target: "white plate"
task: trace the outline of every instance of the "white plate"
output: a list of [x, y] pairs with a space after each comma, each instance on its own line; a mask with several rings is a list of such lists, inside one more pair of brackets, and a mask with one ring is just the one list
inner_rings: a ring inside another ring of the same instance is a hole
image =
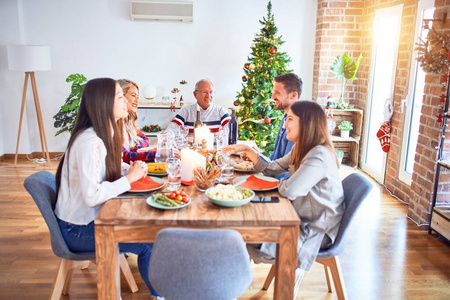
[[[268, 181], [271, 182], [278, 182], [278, 179], [275, 178], [257, 174], [258, 175], [249, 175], [237, 177], [234, 179], [234, 183], [242, 183], [247, 180], [248, 177], [253, 176], [254, 176], [262, 180]], [[256, 189], [251, 189], [254, 191], [267, 191], [275, 189], [279, 186], [277, 184], [276, 186], [272, 188], [268, 188], [262, 189], [264, 188]], [[237, 186], [241, 187], [240, 185]]]
[[234, 166], [234, 171], [238, 172], [242, 172], [251, 173], [256, 171], [255, 169], [251, 169], [247, 170], [239, 169], [235, 167]]
[[163, 187], [165, 182], [164, 181], [163, 179], [156, 177], [150, 176], [151, 179], [158, 183], [162, 183], [162, 185], [158, 187], [154, 188], [147, 189], [141, 190], [130, 190], [127, 192], [135, 193], [148, 192], [157, 190]]
[[205, 195], [207, 196], [210, 201], [217, 205], [225, 207], [236, 207], [244, 205], [250, 202], [251, 200], [255, 195], [255, 193], [250, 189], [237, 187], [237, 189], [244, 189], [248, 190], [252, 192], [251, 196], [241, 200], [220, 200], [209, 197], [208, 194], [210, 189], [214, 188], [213, 186], [205, 191]]
[[179, 209], [187, 206], [190, 205], [190, 204], [192, 200], [189, 197], [189, 202], [185, 204], [178, 206], [172, 207], [163, 205], [155, 201], [154, 200], [152, 196], [149, 196], [146, 201], [148, 205], [149, 205], [155, 208], [166, 210], [170, 210]]

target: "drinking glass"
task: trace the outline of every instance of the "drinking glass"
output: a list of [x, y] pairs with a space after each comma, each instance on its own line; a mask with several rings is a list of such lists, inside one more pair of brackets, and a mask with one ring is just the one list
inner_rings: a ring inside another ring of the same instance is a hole
[[227, 133], [223, 130], [223, 126], [222, 128], [221, 126], [216, 137], [216, 146], [218, 151], [223, 147], [227, 145], [228, 145], [228, 137]]
[[188, 136], [189, 132], [189, 128], [186, 126], [181, 126], [180, 129], [181, 134], [186, 138]]
[[181, 164], [180, 160], [174, 157], [171, 157], [166, 160], [166, 171], [168, 174], [168, 185], [167, 190], [172, 191], [177, 190], [181, 185]]
[[221, 170], [221, 174], [219, 178], [215, 179], [220, 183], [230, 183], [234, 174], [234, 162], [232, 158], [231, 157], [230, 152], [222, 151], [218, 151], [216, 155], [217, 155], [217, 158], [218, 164]]
[[176, 144], [173, 135], [169, 132], [163, 132], [157, 135], [158, 140], [157, 145], [157, 150], [155, 156], [155, 162], [159, 163], [163, 163], [165, 162], [167, 158], [169, 158], [171, 150], [175, 148]]

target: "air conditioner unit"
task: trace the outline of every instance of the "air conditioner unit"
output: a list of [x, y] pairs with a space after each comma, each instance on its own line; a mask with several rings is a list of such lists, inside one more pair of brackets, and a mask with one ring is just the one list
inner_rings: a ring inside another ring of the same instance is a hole
[[168, 21], [193, 22], [193, 2], [170, 1], [136, 0], [131, 0], [130, 5], [130, 11], [131, 19], [136, 21], [141, 20]]

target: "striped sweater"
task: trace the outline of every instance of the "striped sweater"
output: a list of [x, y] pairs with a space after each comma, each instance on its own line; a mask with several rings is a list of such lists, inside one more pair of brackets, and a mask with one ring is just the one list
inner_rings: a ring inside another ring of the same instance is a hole
[[189, 129], [189, 134], [193, 135], [194, 129], [194, 124], [196, 120], [197, 116], [197, 106], [200, 111], [200, 121], [207, 126], [210, 130], [210, 132], [217, 133], [222, 126], [228, 135], [228, 126], [224, 125], [227, 125], [231, 118], [228, 112], [225, 108], [213, 103], [204, 111], [197, 103], [186, 106], [184, 106], [174, 118], [170, 124], [167, 129], [170, 131], [176, 130], [176, 126], [187, 126]]

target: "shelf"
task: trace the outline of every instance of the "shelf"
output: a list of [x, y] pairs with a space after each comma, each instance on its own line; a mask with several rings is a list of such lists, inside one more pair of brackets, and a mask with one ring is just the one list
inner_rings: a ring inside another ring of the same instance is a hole
[[[138, 108], [145, 109], [170, 109], [170, 104], [153, 104], [143, 103], [139, 103]], [[181, 106], [177, 105], [176, 104], [175, 109], [181, 109]], [[183, 107], [184, 106], [194, 104], [192, 103], [184, 103]]]
[[431, 226], [432, 229], [437, 232], [448, 240], [450, 240], [450, 207], [436, 207], [436, 205], [433, 209], [432, 213]]
[[343, 138], [339, 136], [332, 135], [331, 138], [332, 141], [335, 142], [355, 142], [359, 143], [360, 139], [360, 136], [351, 136], [348, 138]]
[[[158, 104], [141, 104], [141, 102], [138, 106], [138, 108], [145, 109], [170, 109], [170, 105]], [[175, 109], [179, 109], [182, 107], [178, 106], [175, 106]]]
[[[344, 110], [340, 109], [333, 109], [333, 119], [336, 123], [336, 127], [334, 129], [332, 133], [331, 139], [334, 145], [335, 149], [338, 149], [344, 152], [343, 163], [345, 165], [347, 165], [352, 168], [356, 168], [358, 164], [359, 150], [359, 143], [361, 136], [362, 129], [362, 125], [363, 111], [359, 109], [348, 109]], [[346, 138], [342, 138], [340, 135], [340, 131], [337, 127], [344, 119], [353, 123], [353, 130], [350, 131], [350, 137]]]

